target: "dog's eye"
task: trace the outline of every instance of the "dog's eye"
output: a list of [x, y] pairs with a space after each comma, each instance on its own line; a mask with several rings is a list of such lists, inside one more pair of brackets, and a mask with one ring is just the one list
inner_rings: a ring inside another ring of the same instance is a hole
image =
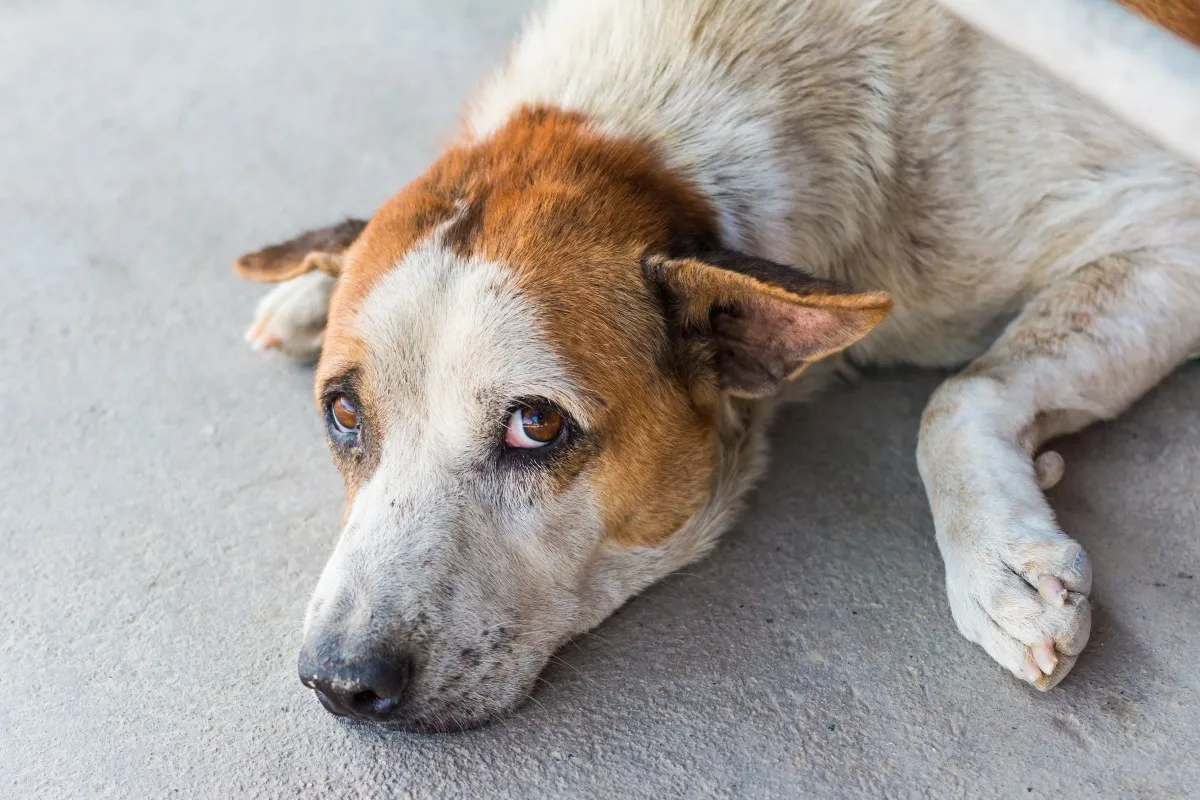
[[351, 400], [345, 395], [337, 395], [330, 405], [330, 415], [334, 425], [340, 433], [348, 434], [356, 431], [359, 426], [359, 418], [357, 409]]
[[531, 449], [543, 447], [552, 443], [562, 434], [565, 426], [564, 414], [550, 405], [532, 404], [519, 406], [512, 411], [506, 427], [505, 443], [508, 447], [522, 449]]

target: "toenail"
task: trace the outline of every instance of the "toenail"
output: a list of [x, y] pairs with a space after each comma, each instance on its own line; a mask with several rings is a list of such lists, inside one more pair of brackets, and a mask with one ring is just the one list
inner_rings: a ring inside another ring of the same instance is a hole
[[1057, 658], [1054, 652], [1053, 646], [1048, 643], [1043, 643], [1034, 647], [1032, 652], [1035, 661], [1042, 673], [1049, 675], [1053, 673], [1057, 665]]
[[1040, 595], [1048, 602], [1060, 608], [1065, 606], [1068, 596], [1068, 594], [1062, 583], [1057, 577], [1049, 575], [1043, 575], [1038, 579], [1037, 586]]

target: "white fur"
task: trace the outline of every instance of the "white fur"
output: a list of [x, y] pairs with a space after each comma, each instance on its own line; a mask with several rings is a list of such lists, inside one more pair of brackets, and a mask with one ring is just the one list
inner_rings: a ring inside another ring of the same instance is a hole
[[[1091, 567], [1081, 547], [1060, 531], [1041, 489], [1033, 457], [1047, 440], [1117, 415], [1184, 359], [1200, 334], [1194, 294], [1200, 279], [1200, 253], [1188, 250], [1142, 251], [1101, 259], [1039, 293], [987, 354], [966, 372], [940, 386], [925, 414], [917, 460], [932, 503], [939, 545], [945, 559], [951, 608], [960, 631], [1015, 674], [1046, 690], [1065, 677], [1089, 637]], [[1046, 580], [1058, 580], [1068, 593], [1058, 598], [1039, 590]], [[1046, 648], [1045, 667], [1038, 666], [1037, 647]]]

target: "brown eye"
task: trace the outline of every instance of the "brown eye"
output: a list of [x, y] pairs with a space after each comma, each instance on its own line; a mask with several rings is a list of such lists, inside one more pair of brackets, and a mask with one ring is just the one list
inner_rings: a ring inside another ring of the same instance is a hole
[[545, 446], [555, 441], [561, 434], [565, 425], [564, 414], [551, 406], [533, 405], [518, 406], [512, 413], [506, 426], [505, 443], [510, 447], [524, 449], [532, 449]]
[[359, 425], [358, 413], [356, 408], [346, 395], [338, 395], [331, 404], [330, 413], [336, 427], [343, 433], [350, 433], [358, 429]]

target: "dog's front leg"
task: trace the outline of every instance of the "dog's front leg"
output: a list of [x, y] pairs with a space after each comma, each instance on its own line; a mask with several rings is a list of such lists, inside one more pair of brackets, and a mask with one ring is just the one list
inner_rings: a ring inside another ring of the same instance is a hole
[[300, 361], [315, 361], [319, 355], [323, 341], [331, 294], [336, 283], [335, 278], [321, 271], [313, 271], [283, 282], [264, 295], [258, 304], [254, 321], [244, 337], [257, 350], [276, 349]]
[[1045, 441], [1118, 414], [1181, 362], [1200, 338], [1200, 256], [1193, 252], [1166, 251], [1105, 258], [1087, 266], [1038, 295], [985, 355], [936, 391], [924, 414], [918, 450], [918, 464], [932, 507], [938, 544], [944, 559], [949, 600], [958, 629], [1016, 675], [1045, 691], [1057, 684], [1071, 668], [1089, 637], [1092, 570], [1083, 548], [1060, 530], [1041, 489], [1061, 477], [1061, 461], [1055, 453], [1036, 457]]

